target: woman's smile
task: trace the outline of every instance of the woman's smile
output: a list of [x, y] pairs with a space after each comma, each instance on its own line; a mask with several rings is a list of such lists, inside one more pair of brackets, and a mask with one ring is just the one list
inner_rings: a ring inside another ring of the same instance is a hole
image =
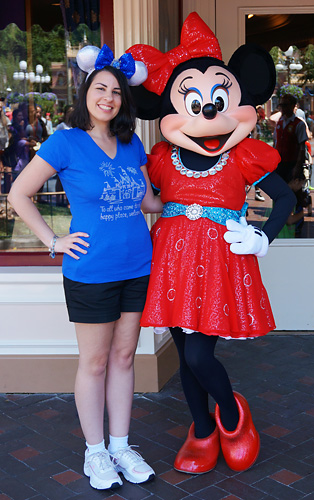
[[121, 107], [121, 90], [117, 80], [110, 72], [104, 70], [98, 73], [95, 77], [87, 93], [86, 100], [87, 109], [88, 109], [92, 123], [95, 125], [97, 121], [110, 121], [117, 116]]

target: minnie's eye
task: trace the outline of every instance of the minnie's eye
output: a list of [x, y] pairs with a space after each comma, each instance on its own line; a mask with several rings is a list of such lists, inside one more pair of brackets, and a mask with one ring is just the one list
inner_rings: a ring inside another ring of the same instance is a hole
[[188, 92], [187, 93], [185, 97], [185, 106], [188, 113], [192, 116], [196, 116], [201, 112], [202, 108], [202, 98], [199, 93], [193, 90]]
[[215, 105], [218, 112], [223, 112], [227, 110], [229, 105], [229, 96], [227, 90], [226, 90], [222, 87], [216, 87], [212, 94], [212, 101], [214, 105]]

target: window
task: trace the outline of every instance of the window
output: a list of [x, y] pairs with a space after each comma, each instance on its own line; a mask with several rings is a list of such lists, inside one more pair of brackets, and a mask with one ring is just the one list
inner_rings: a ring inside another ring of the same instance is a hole
[[[314, 217], [312, 211], [314, 177], [312, 171], [313, 154], [314, 112], [314, 41], [313, 30], [314, 14], [281, 14], [255, 14], [246, 16], [246, 42], [262, 45], [272, 55], [276, 68], [276, 86], [272, 98], [265, 105], [257, 107], [257, 126], [252, 133], [272, 146], [274, 142], [274, 131], [282, 110], [278, 106], [283, 93], [292, 93], [298, 100], [296, 114], [306, 122], [307, 131], [306, 154], [302, 172], [298, 174], [298, 179], [293, 179], [288, 183], [297, 196], [297, 203], [292, 216], [277, 238], [314, 238]], [[248, 217], [251, 223], [262, 226], [269, 216], [272, 209], [272, 201], [264, 193], [257, 191], [252, 187], [248, 193], [247, 200], [249, 204]]]
[[[99, 0], [92, 0], [86, 8], [86, 2], [55, 2], [48, 0], [19, 0], [10, 6], [5, 6], [0, 28], [0, 174], [1, 182], [0, 205], [0, 265], [16, 265], [25, 264], [26, 260], [33, 265], [47, 264], [48, 260], [41, 258], [48, 253], [43, 245], [31, 232], [17, 215], [7, 201], [7, 195], [13, 182], [35, 154], [45, 140], [59, 128], [67, 128], [69, 115], [83, 77], [76, 63], [76, 54], [83, 45], [91, 44], [100, 46], [99, 7]], [[56, 174], [33, 196], [38, 209], [57, 235], [68, 233], [71, 217], [70, 208], [60, 180]], [[60, 264], [60, 259], [50, 260], [50, 264]]]

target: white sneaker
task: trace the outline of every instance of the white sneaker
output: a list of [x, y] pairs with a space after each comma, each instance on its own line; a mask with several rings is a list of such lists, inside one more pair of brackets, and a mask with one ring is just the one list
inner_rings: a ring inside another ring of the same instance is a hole
[[119, 450], [113, 454], [111, 454], [112, 461], [117, 472], [122, 472], [125, 479], [132, 483], [142, 483], [151, 480], [155, 475], [153, 470], [145, 461], [139, 453], [133, 450], [131, 446]]
[[122, 480], [117, 473], [110, 459], [109, 452], [105, 449], [104, 451], [96, 453], [90, 454], [87, 449], [85, 455], [84, 470], [84, 474], [88, 477], [90, 477], [90, 484], [93, 488], [98, 489], [103, 489], [116, 488], [123, 484]]

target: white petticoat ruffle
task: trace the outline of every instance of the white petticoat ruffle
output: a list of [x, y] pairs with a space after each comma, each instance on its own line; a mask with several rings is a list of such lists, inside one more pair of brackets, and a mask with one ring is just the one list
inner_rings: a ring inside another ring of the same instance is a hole
[[[169, 328], [167, 327], [154, 327], [154, 333], [158, 335], [161, 335], [169, 331]], [[241, 337], [235, 338], [230, 336], [226, 337], [219, 336], [222, 338], [226, 340], [243, 340], [254, 339], [257, 337]], [[183, 328], [181, 327], [183, 332], [187, 334], [191, 334], [196, 333], [194, 332], [196, 331], [185, 328]]]

